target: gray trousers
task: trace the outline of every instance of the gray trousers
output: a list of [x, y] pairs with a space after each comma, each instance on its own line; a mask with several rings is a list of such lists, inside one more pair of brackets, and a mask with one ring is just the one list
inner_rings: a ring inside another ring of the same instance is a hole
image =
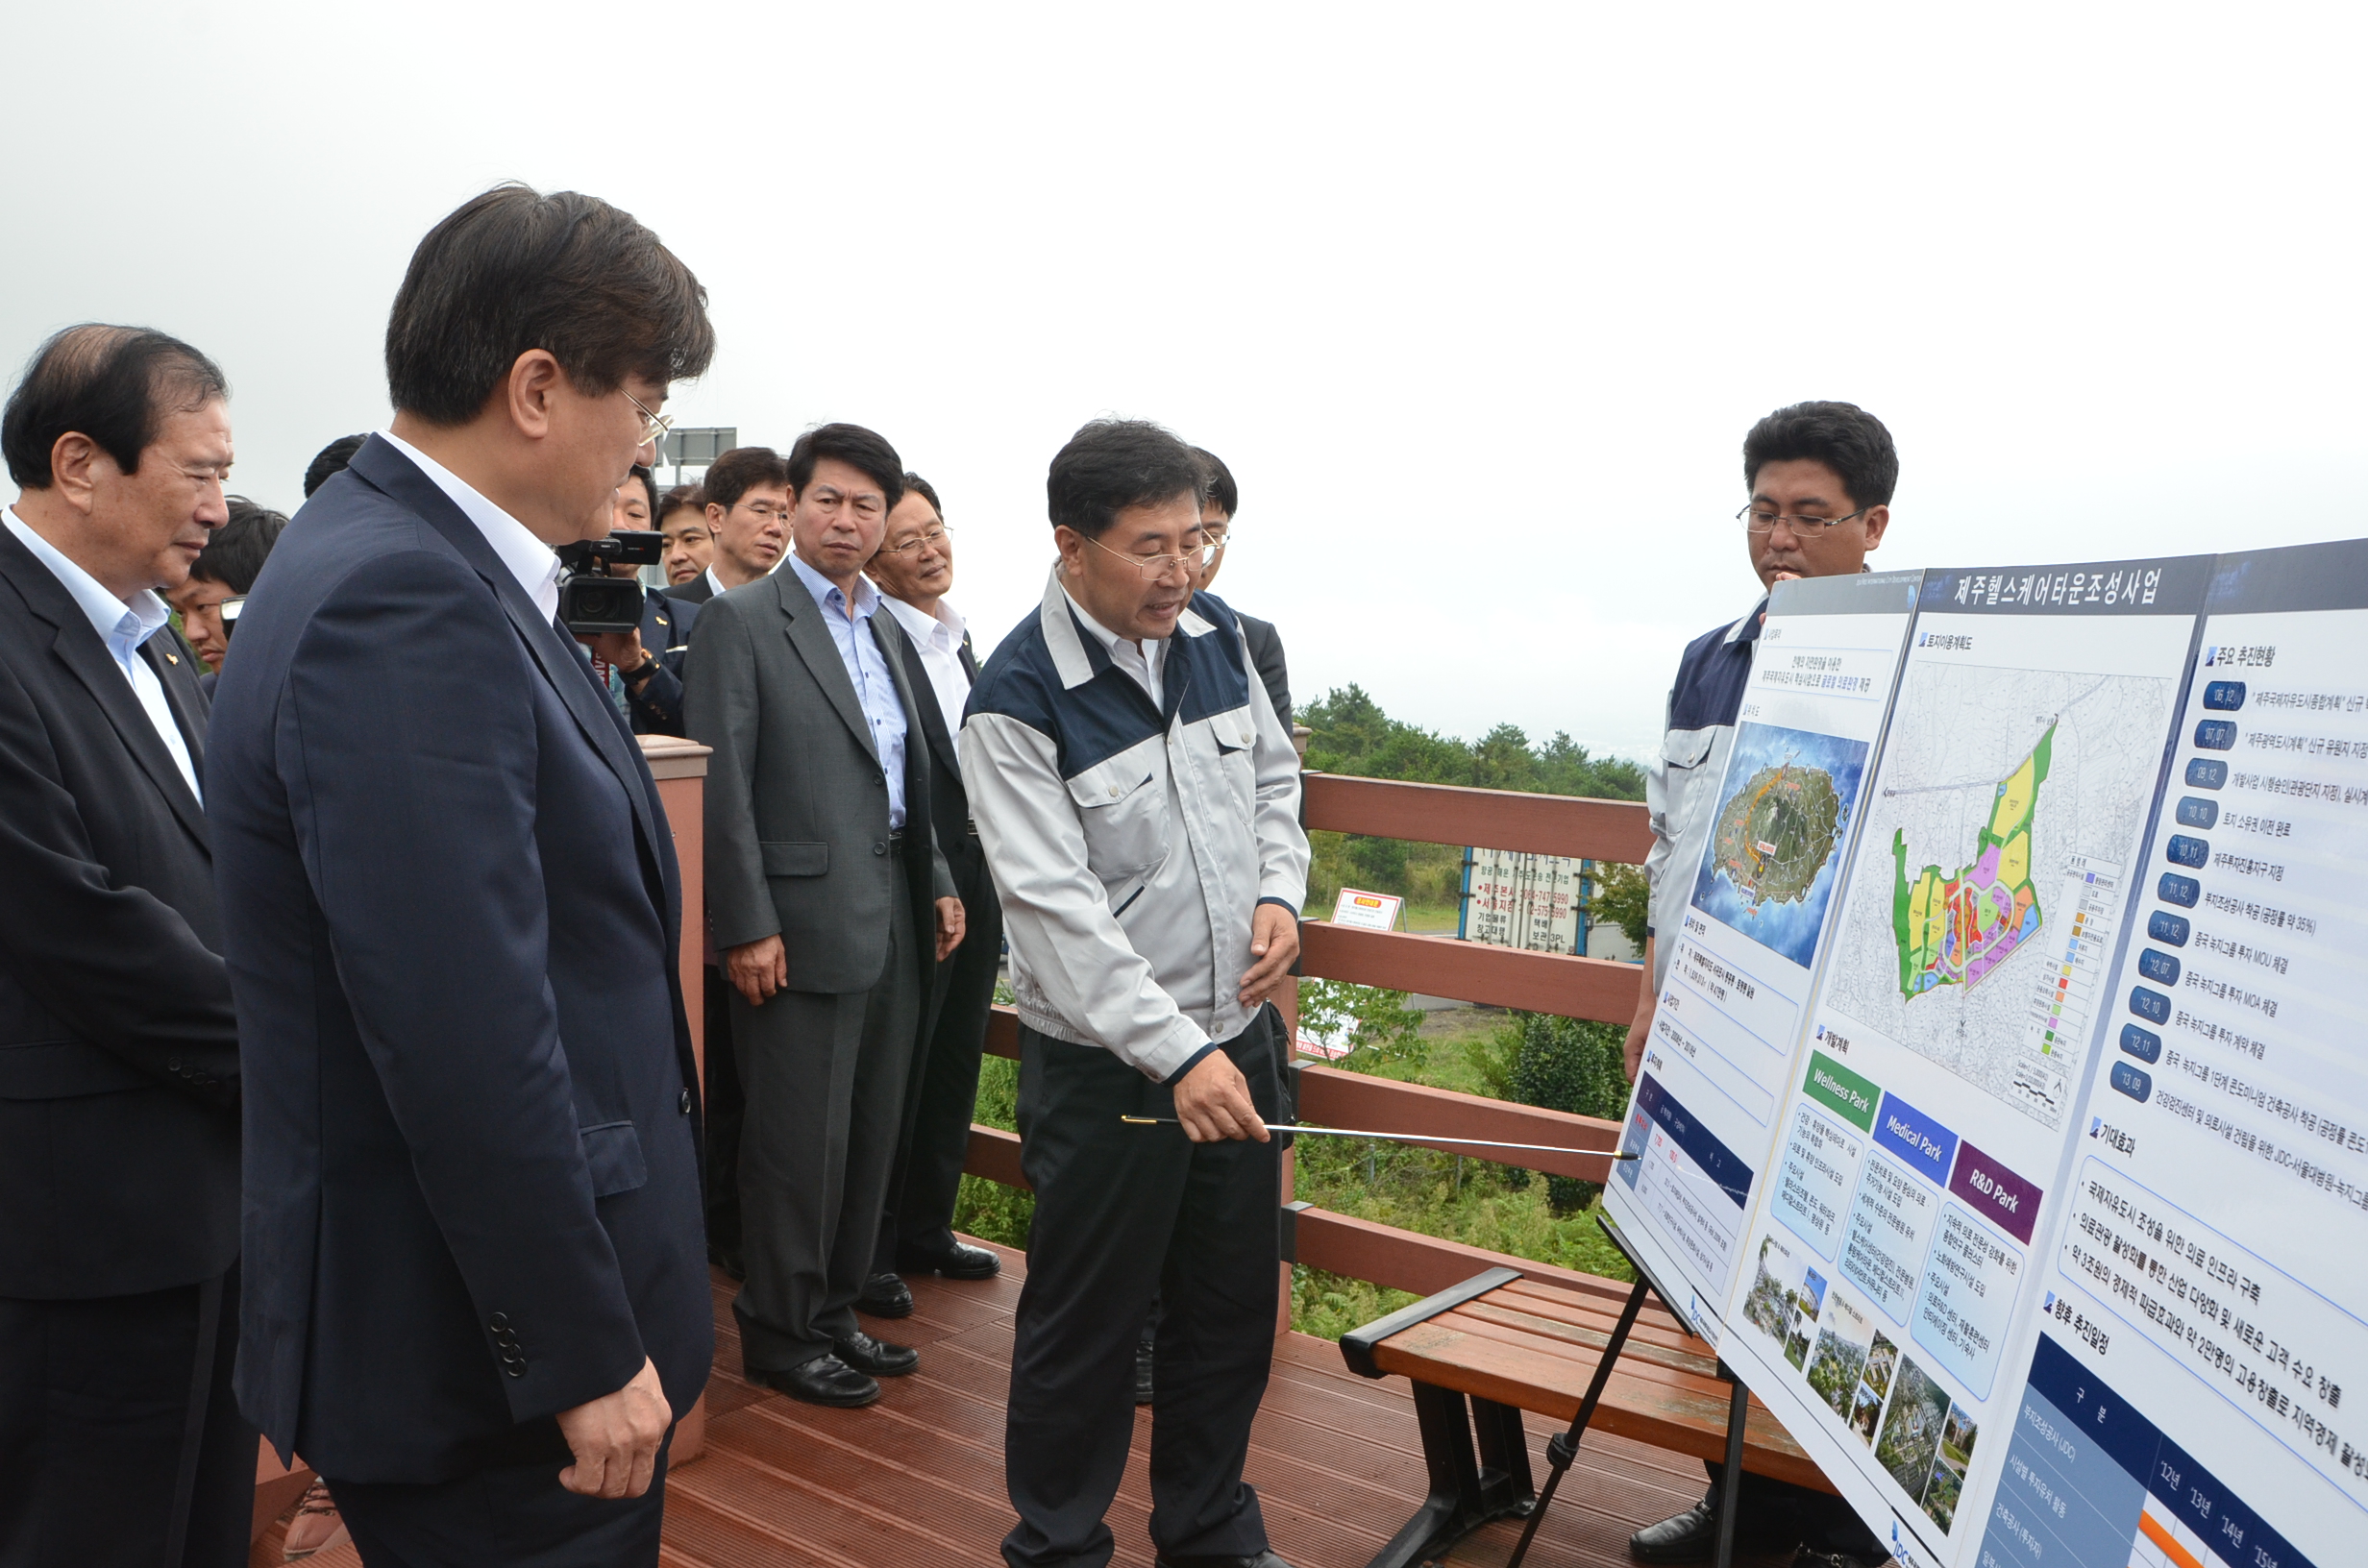
[[854, 1304], [871, 1266], [901, 1126], [907, 1077], [915, 1058], [925, 982], [906, 880], [898, 876], [890, 918], [890, 951], [882, 975], [870, 991], [839, 994], [784, 991], [754, 1007], [735, 991], [730, 1001], [734, 1053], [745, 1098], [738, 1168], [743, 1255], [748, 1276], [734, 1303], [747, 1371], [786, 1370], [832, 1351], [833, 1342], [857, 1331]]

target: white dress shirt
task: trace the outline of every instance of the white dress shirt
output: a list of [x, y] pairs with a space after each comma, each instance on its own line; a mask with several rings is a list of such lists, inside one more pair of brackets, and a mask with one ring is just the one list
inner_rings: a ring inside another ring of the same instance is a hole
[[558, 578], [562, 568], [552, 549], [522, 524], [442, 465], [386, 429], [377, 433], [414, 464], [450, 498], [478, 529], [547, 621], [555, 618], [558, 605]]
[[704, 570], [703, 576], [710, 592], [710, 597], [719, 596], [729, 590], [721, 582], [712, 566]]
[[1167, 645], [1165, 638], [1143, 643], [1122, 637], [1098, 623], [1063, 585], [1062, 591], [1082, 625], [1104, 648], [1116, 665], [1143, 687], [1154, 704], [1164, 712], [1163, 674]]
[[933, 614], [890, 596], [882, 599], [916, 649], [950, 736], [959, 734], [972, 682], [959, 655], [967, 625], [963, 617], [940, 598]]
[[167, 624], [170, 611], [153, 590], [141, 589], [128, 601], [113, 594], [23, 522], [11, 507], [0, 515], [11, 532], [54, 574], [88, 620], [194, 795], [204, 799], [187, 746], [170, 710], [160, 677], [139, 654], [140, 647]]

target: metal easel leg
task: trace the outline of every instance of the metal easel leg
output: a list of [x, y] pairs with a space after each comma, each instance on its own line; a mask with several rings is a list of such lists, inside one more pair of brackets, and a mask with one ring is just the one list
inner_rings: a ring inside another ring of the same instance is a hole
[[1748, 1389], [1721, 1360], [1716, 1368], [1719, 1376], [1730, 1382], [1732, 1388], [1723, 1474], [1720, 1479], [1720, 1496], [1717, 1541], [1713, 1568], [1732, 1568], [1739, 1507], [1745, 1430], [1750, 1394]]
[[[1591, 1384], [1569, 1429], [1549, 1440], [1546, 1452], [1551, 1473], [1530, 1511], [1521, 1534], [1504, 1568], [1519, 1568], [1557, 1488], [1575, 1458], [1580, 1442], [1604, 1391], [1616, 1360], [1623, 1349], [1649, 1287], [1640, 1277], [1632, 1290], [1616, 1328], [1603, 1350]], [[1731, 1435], [1730, 1448], [1737, 1446]]]

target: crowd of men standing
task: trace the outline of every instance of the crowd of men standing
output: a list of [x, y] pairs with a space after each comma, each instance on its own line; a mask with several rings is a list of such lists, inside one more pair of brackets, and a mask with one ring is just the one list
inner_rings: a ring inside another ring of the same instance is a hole
[[[1003, 938], [1022, 1023], [1021, 1133], [1040, 1206], [1015, 1347], [1009, 1447], [1014, 1568], [1102, 1563], [1145, 1355], [1156, 1379], [1152, 1537], [1174, 1568], [1271, 1565], [1254, 1492], [1240, 1478], [1276, 1316], [1276, 1161], [1268, 1138], [1286, 1053], [1269, 995], [1293, 964], [1307, 861], [1279, 639], [1208, 594], [1239, 497], [1224, 465], [1153, 424], [1098, 420], [1063, 446], [1047, 477], [1055, 560], [1042, 600], [983, 664], [950, 596], [955, 552], [938, 495], [877, 432], [842, 423], [721, 455], [697, 486], [661, 491], [652, 473], [669, 383], [701, 374], [715, 352], [702, 287], [646, 228], [597, 199], [502, 186], [459, 208], [420, 242], [389, 315], [389, 426], [322, 452], [294, 520], [230, 496], [229, 382], [199, 349], [146, 328], [72, 327], [35, 355], [0, 419], [16, 501], [0, 521], [0, 1564], [245, 1562], [258, 1435], [325, 1477], [300, 1522], [308, 1548], [347, 1529], [369, 1564], [654, 1562], [667, 1449], [713, 1360], [710, 1264], [733, 1276], [745, 1375], [801, 1400], [861, 1407], [920, 1355], [863, 1327], [911, 1312], [910, 1274], [985, 1279], [999, 1262], [950, 1229]], [[622, 527], [659, 531], [665, 577], [630, 630], [569, 625], [558, 550]], [[635, 736], [679, 735], [706, 745], [704, 909], [682, 909], [671, 830]], [[681, 993], [683, 920], [704, 924], [705, 994]], [[691, 1006], [707, 1021], [704, 1085], [691, 1052]]]

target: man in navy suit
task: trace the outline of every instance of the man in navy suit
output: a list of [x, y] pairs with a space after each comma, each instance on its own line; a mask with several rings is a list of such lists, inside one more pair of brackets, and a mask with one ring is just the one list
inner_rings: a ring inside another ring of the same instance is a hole
[[605, 532], [613, 491], [654, 440], [669, 380], [705, 368], [714, 340], [693, 275], [629, 216], [593, 198], [508, 185], [479, 196], [437, 224], [416, 251], [391, 314], [385, 354], [395, 419], [299, 512], [256, 584], [217, 697], [209, 790], [245, 1081], [245, 1293], [236, 1384], [242, 1408], [284, 1454], [296, 1447], [327, 1481], [368, 1565], [655, 1563], [666, 1437], [703, 1385], [714, 1348], [699, 1195], [696, 1077], [676, 968], [679, 894], [667, 822], [635, 743], [555, 619], [556, 545]]

